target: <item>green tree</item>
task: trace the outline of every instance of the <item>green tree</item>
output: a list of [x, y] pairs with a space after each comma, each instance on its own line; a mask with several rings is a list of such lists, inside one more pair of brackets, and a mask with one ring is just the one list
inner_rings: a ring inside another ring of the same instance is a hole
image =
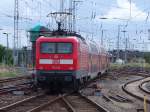
[[147, 63], [150, 63], [150, 52], [146, 52], [145, 54], [144, 52], [144, 58]]
[[10, 65], [14, 64], [13, 63], [13, 54], [12, 56], [13, 52], [12, 49], [8, 49], [7, 53], [8, 59], [7, 57], [8, 61], [7, 64]]
[[10, 65], [14, 64], [13, 63], [12, 49], [8, 49], [7, 51], [6, 47], [5, 47], [1, 45], [0, 46], [0, 63], [4, 63], [2, 62], [5, 61], [5, 64]]
[[0, 45], [0, 63], [2, 63], [4, 58], [4, 56], [6, 49], [4, 46]]

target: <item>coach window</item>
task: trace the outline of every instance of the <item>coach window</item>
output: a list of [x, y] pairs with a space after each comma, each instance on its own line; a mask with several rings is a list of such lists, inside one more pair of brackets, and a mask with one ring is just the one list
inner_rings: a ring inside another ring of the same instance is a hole
[[91, 44], [91, 48], [93, 53], [96, 54], [98, 53], [97, 47], [93, 44]]

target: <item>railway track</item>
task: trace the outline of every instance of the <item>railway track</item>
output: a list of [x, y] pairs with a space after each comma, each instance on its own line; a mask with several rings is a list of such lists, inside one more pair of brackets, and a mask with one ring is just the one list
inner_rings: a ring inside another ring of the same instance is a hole
[[12, 104], [4, 107], [0, 108], [0, 112], [50, 112], [48, 111], [55, 112], [110, 112], [104, 108], [96, 103], [92, 101], [86, 97], [78, 93], [74, 93], [72, 94], [67, 94], [56, 96], [50, 96], [43, 94], [31, 97], [18, 102]]
[[150, 103], [150, 93], [148, 93], [142, 90], [145, 90], [143, 88], [143, 84], [148, 83], [146, 82], [150, 81], [150, 77], [146, 78], [143, 78], [135, 80], [128, 82], [122, 86], [122, 90], [126, 92], [128, 94], [138, 99], [143, 101], [144, 100], [144, 96], [147, 96], [147, 102]]
[[4, 107], [0, 108], [0, 112], [26, 112], [31, 109], [35, 107], [35, 106], [39, 106], [41, 104], [45, 103], [50, 97], [43, 94], [39, 95], [33, 96], [23, 100], [17, 102]]
[[129, 71], [123, 71], [119, 72], [113, 72], [113, 73], [118, 75], [125, 74], [129, 74], [138, 76], [149, 77], [150, 75], [150, 74], [144, 73], [146, 72], [141, 72]]
[[139, 86], [140, 89], [146, 93], [150, 94], [150, 80], [146, 81], [143, 81]]
[[13, 81], [26, 79], [31, 79], [31, 76], [20, 76], [13, 78], [1, 79], [0, 80], [0, 84], [8, 82], [13, 82]]
[[23, 83], [14, 85], [10, 85], [5, 87], [0, 88], [0, 95], [6, 94], [11, 92], [20, 90], [31, 89], [32, 85], [32, 82], [27, 82]]
[[[109, 111], [105, 109], [101, 106], [93, 102], [86, 97], [81, 95], [82, 94], [71, 94], [56, 96], [50, 96], [42, 94], [43, 95], [39, 95], [28, 98], [10, 105], [0, 108], [0, 112], [45, 112], [49, 111], [54, 112], [109, 112]], [[132, 91], [128, 91], [128, 85], [132, 83], [137, 82], [143, 79], [138, 79], [140, 80], [134, 81], [129, 82], [122, 87], [128, 94], [132, 94]], [[12, 81], [18, 80], [16, 79], [9, 79]], [[133, 94], [132, 96], [137, 96]], [[19, 80], [22, 80], [20, 77]], [[6, 82], [10, 82], [8, 81], [3, 81]], [[23, 85], [19, 86], [22, 87], [22, 86]], [[0, 91], [1, 93], [1, 88]], [[143, 100], [142, 97], [141, 99]], [[13, 89], [12, 87], [11, 89]], [[138, 95], [137, 97], [139, 97]], [[146, 76], [147, 78], [147, 75]], [[143, 87], [143, 84], [142, 85]]]
[[28, 79], [31, 79], [31, 76], [27, 75], [29, 76], [21, 76], [13, 78], [1, 79], [0, 80], [0, 95], [9, 93], [13, 91], [27, 89], [31, 87], [32, 86], [28, 86], [32, 84], [32, 81]]
[[98, 104], [92, 101], [85, 96], [84, 96], [81, 94], [72, 94], [74, 95], [70, 95], [65, 97], [66, 102], [68, 102], [68, 104], [72, 106], [73, 110], [76, 110], [72, 112], [110, 112]]

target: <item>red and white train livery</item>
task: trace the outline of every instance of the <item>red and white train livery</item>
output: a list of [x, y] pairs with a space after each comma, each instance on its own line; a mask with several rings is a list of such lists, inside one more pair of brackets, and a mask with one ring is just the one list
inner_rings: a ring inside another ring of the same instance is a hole
[[107, 52], [102, 47], [98, 46], [95, 42], [91, 41], [86, 41], [85, 39], [74, 36], [56, 37], [58, 36], [50, 37], [45, 37], [41, 36], [43, 37], [38, 38], [36, 42], [36, 75], [35, 79], [37, 84], [43, 85], [50, 86], [56, 83], [60, 84], [62, 86], [73, 85], [73, 87], [78, 88], [79, 84], [83, 83], [91, 79], [96, 77], [99, 74], [101, 74], [107, 71], [109, 66], [109, 56]]

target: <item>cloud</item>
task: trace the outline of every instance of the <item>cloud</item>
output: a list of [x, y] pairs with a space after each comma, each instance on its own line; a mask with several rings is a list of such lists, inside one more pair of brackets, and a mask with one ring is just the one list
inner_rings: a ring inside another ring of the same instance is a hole
[[[101, 16], [97, 17], [97, 19], [103, 17], [109, 18], [112, 19], [110, 18], [114, 19], [113, 18], [128, 19], [130, 18], [130, 4], [129, 0], [117, 0], [117, 3], [118, 7], [121, 7], [119, 8], [114, 8], [114, 7], [110, 9], [106, 15]], [[137, 7], [135, 3], [132, 2], [131, 5], [131, 16], [132, 20], [137, 21], [142, 21], [146, 19], [147, 13], [144, 12]]]

